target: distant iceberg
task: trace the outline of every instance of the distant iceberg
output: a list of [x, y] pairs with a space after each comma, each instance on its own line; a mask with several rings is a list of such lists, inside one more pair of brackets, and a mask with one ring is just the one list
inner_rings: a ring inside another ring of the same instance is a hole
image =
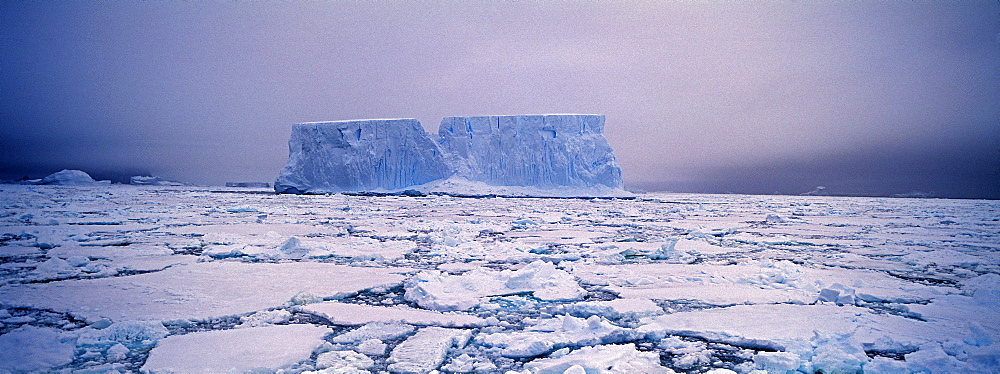
[[64, 170], [51, 174], [41, 179], [26, 180], [18, 182], [19, 184], [38, 185], [63, 185], [82, 186], [98, 184], [110, 184], [111, 182], [107, 180], [95, 181], [90, 175], [83, 171], [77, 170], [64, 169]]
[[303, 123], [294, 125], [289, 143], [289, 159], [275, 182], [275, 192], [282, 193], [386, 192], [414, 190], [426, 193], [464, 193], [514, 195], [625, 195], [621, 174], [612, 149], [603, 134], [605, 116], [581, 114], [447, 117], [440, 124], [437, 140], [432, 138], [415, 119], [390, 119]]

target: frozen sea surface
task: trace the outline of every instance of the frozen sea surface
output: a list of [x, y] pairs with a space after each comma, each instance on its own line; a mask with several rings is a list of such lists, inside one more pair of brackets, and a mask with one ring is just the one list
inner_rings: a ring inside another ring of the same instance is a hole
[[644, 194], [635, 199], [464, 198], [445, 196], [276, 195], [262, 189], [100, 185], [80, 186], [0, 185], [0, 372], [104, 373], [108, 372], [457, 373], [993, 373], [1000, 370], [1000, 201], [968, 200], [669, 194]]

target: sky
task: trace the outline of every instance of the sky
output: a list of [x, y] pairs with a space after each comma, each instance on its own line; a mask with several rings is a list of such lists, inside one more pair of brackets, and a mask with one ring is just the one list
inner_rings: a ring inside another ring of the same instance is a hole
[[416, 118], [433, 134], [444, 116], [562, 113], [606, 114], [605, 134], [614, 149], [627, 186], [650, 191], [799, 194], [824, 185], [831, 193], [881, 195], [921, 192], [947, 197], [1000, 199], [1000, 1], [679, 1], [383, 2], [311, 1], [0, 1], [0, 179], [37, 178], [65, 168], [84, 170], [101, 179], [144, 173], [196, 184], [220, 185], [228, 181], [273, 181], [287, 159], [291, 124], [303, 122], [376, 118]]

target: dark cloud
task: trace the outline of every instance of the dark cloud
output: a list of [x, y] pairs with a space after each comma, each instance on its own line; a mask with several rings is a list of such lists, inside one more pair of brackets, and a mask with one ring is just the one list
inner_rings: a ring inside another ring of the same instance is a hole
[[43, 175], [67, 167], [111, 173], [146, 171], [169, 178], [217, 185], [229, 180], [272, 180], [285, 161], [290, 125], [295, 122], [363, 118], [416, 117], [434, 132], [441, 117], [455, 115], [581, 112], [608, 114], [606, 131], [624, 169], [625, 183], [657, 189], [715, 192], [799, 193], [821, 184], [844, 192], [885, 194], [924, 190], [955, 197], [997, 197], [1000, 145], [1000, 2], [931, 2], [715, 3], [687, 2], [597, 3], [459, 3], [441, 4], [317, 2], [62, 2], [3, 2], [0, 6], [0, 178]]

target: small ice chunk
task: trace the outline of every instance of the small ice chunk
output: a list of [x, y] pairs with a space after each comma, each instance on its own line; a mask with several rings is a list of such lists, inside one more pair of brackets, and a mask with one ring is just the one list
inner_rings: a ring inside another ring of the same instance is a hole
[[116, 343], [116, 344], [109, 348], [106, 353], [106, 357], [108, 361], [121, 361], [127, 358], [127, 354], [129, 353], [129, 349], [120, 343]]
[[330, 351], [318, 355], [316, 361], [316, 368], [321, 369], [352, 369], [371, 369], [374, 365], [374, 361], [370, 358], [362, 354], [352, 351]]
[[75, 352], [75, 337], [56, 329], [31, 326], [23, 326], [0, 336], [0, 372], [21, 372], [44, 371], [56, 367], [71, 363]]
[[765, 222], [769, 224], [778, 224], [787, 223], [787, 220], [776, 214], [770, 214], [766, 216]]
[[687, 264], [692, 263], [698, 258], [693, 254], [675, 249], [675, 247], [678, 240], [673, 238], [666, 241], [660, 248], [648, 254], [648, 257], [653, 260], [660, 260], [665, 262]]
[[822, 289], [817, 300], [824, 302], [833, 302], [839, 305], [854, 305], [855, 303], [856, 295], [855, 290], [838, 283], [835, 283], [830, 286]]
[[241, 317], [241, 322], [240, 327], [257, 327], [285, 323], [289, 321], [292, 315], [289, 311], [278, 309], [280, 310], [263, 311], [257, 312], [249, 316]]
[[356, 343], [372, 339], [385, 340], [394, 340], [412, 333], [415, 329], [414, 327], [406, 324], [376, 322], [367, 324], [358, 328], [344, 333], [329, 340], [333, 343]]
[[669, 374], [674, 372], [668, 368], [661, 366], [659, 355], [654, 352], [643, 352], [636, 349], [633, 343], [621, 345], [606, 345], [582, 348], [561, 357], [536, 359], [524, 365], [532, 374], [555, 374], [572, 373], [571, 369], [583, 373], [630, 373]]
[[801, 366], [802, 361], [799, 355], [791, 352], [760, 352], [752, 358], [757, 367], [769, 373], [793, 373]]
[[125, 321], [113, 323], [107, 319], [103, 319], [82, 330], [77, 343], [82, 346], [107, 346], [119, 343], [123, 344], [128, 348], [147, 348], [158, 340], [167, 336], [169, 332], [160, 321]]
[[376, 339], [369, 339], [362, 342], [355, 347], [355, 351], [371, 356], [384, 356], [386, 352], [388, 346], [380, 340]]
[[494, 372], [497, 368], [495, 364], [489, 360], [473, 357], [464, 353], [453, 358], [450, 363], [442, 367], [442, 369], [448, 372], [463, 373], [489, 373]]
[[89, 258], [84, 256], [73, 256], [66, 259], [66, 261], [70, 266], [75, 267], [80, 267], [88, 265], [90, 262]]

